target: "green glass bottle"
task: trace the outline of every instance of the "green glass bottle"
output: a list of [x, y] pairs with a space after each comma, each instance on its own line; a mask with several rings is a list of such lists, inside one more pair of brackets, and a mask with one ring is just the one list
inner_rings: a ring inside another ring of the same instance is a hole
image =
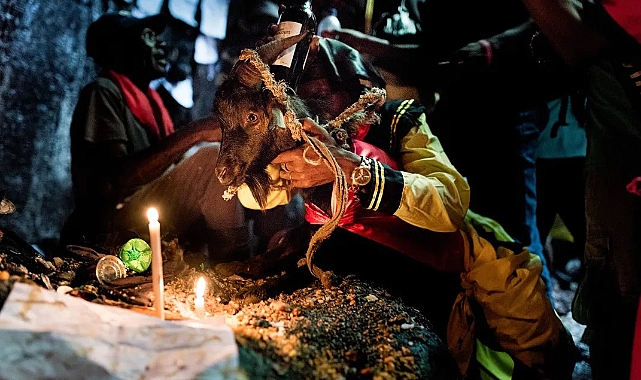
[[141, 273], [147, 270], [151, 264], [152, 256], [152, 252], [151, 248], [147, 242], [138, 238], [133, 238], [126, 242], [121, 248], [119, 254], [120, 258], [127, 268], [136, 272]]

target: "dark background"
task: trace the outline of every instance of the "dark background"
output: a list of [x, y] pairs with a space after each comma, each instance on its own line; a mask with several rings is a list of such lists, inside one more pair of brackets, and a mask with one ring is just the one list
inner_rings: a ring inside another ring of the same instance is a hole
[[102, 6], [101, 2], [62, 0], [51, 1], [19, 0], [0, 0], [0, 190], [5, 189], [7, 198], [15, 204], [17, 210], [12, 214], [0, 215], [0, 227], [11, 229], [33, 245], [57, 239], [63, 222], [73, 205], [71, 190], [69, 140], [69, 126], [79, 90], [94, 75], [92, 62], [85, 58], [84, 39], [85, 32], [91, 21], [101, 13]]

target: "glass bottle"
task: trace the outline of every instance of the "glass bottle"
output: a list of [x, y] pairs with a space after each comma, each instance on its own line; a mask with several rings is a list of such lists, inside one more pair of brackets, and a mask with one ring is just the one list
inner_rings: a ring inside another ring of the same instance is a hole
[[286, 8], [279, 17], [278, 24], [278, 28], [274, 38], [278, 39], [306, 32], [312, 32], [300, 42], [281, 53], [271, 66], [271, 70], [277, 80], [284, 80], [295, 92], [297, 88], [304, 69], [313, 36], [316, 32], [316, 19], [311, 7], [311, 0], [289, 0], [285, 2]]

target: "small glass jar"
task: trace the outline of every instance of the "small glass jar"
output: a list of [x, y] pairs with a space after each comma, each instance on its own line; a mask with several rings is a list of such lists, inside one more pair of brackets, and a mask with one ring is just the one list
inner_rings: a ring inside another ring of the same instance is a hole
[[127, 269], [125, 265], [121, 259], [116, 256], [112, 255], [106, 255], [99, 260], [96, 266], [96, 276], [98, 280], [102, 285], [106, 285], [106, 281], [112, 281], [117, 279], [126, 277], [127, 273]]

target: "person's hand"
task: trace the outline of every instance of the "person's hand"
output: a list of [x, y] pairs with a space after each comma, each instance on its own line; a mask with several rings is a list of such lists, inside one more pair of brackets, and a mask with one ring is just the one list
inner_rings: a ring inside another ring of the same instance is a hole
[[303, 118], [301, 120], [303, 131], [309, 136], [317, 139], [329, 147], [337, 147], [337, 144], [335, 140], [330, 134], [328, 130], [323, 127], [319, 125], [310, 118]]
[[373, 36], [369, 35], [354, 29], [343, 28], [335, 30], [323, 32], [321, 36], [325, 38], [329, 38], [338, 40], [348, 45], [357, 50], [362, 54], [377, 56], [389, 45], [389, 41]]
[[278, 24], [270, 24], [267, 29], [267, 32], [265, 36], [261, 39], [256, 42], [255, 47], [258, 48], [263, 45], [275, 40], [275, 35], [278, 28]]
[[[283, 152], [272, 161], [273, 164], [280, 164], [281, 168], [280, 173], [280, 177], [290, 181], [291, 186], [295, 188], [310, 188], [335, 181], [336, 175], [327, 162], [316, 154], [312, 147], [307, 143], [302, 146]], [[311, 119], [307, 118], [302, 120], [304, 131], [310, 136], [315, 138], [324, 144], [329, 150], [345, 173], [351, 173], [355, 167], [360, 164], [360, 157], [353, 153], [344, 149], [337, 147], [335, 141], [324, 128], [320, 126]]]
[[[276, 23], [271, 23], [273, 24], [269, 24], [266, 33], [266, 35], [261, 39], [256, 42], [255, 47], [257, 48], [265, 44], [274, 40], [276, 32], [277, 32], [278, 26]], [[278, 10], [279, 17], [284, 11], [286, 7], [284, 4], [280, 4], [279, 7], [279, 12]]]
[[473, 71], [487, 68], [492, 64], [493, 52], [490, 43], [486, 40], [481, 40], [467, 44], [448, 57], [448, 61], [440, 63], [449, 66], [452, 70], [467, 71]]

